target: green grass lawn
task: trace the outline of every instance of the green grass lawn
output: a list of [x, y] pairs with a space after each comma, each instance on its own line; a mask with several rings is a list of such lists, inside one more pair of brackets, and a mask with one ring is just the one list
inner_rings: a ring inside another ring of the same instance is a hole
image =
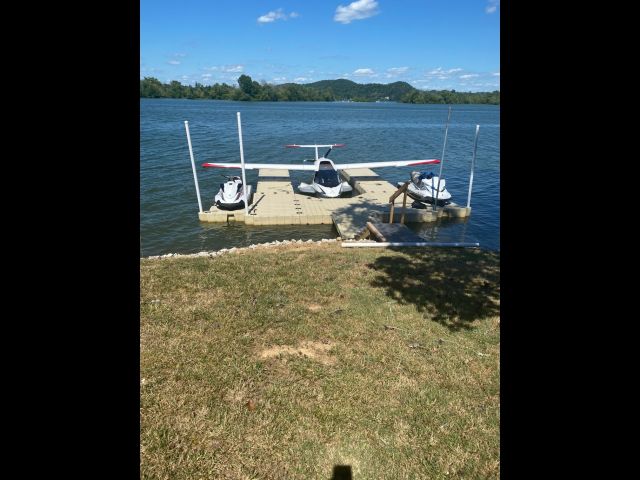
[[354, 479], [499, 478], [499, 368], [500, 340], [499, 301], [499, 253], [462, 249], [346, 249], [335, 243], [244, 250], [213, 258], [174, 258], [141, 261], [141, 435], [141, 478], [176, 479], [343, 479], [333, 469], [350, 470]]

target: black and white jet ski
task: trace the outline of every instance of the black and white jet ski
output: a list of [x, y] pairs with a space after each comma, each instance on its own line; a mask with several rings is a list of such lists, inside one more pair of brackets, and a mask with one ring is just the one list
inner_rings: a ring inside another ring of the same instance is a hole
[[[411, 180], [407, 188], [407, 194], [415, 200], [425, 203], [433, 204], [435, 199], [437, 190], [438, 194], [437, 206], [443, 206], [451, 203], [451, 195], [446, 189], [446, 183], [445, 179], [439, 179], [439, 177], [431, 172], [423, 172], [413, 171], [410, 176]], [[403, 182], [399, 182], [398, 186], [403, 185]]]
[[[224, 175], [229, 181], [220, 184], [219, 192], [215, 195], [214, 204], [217, 208], [227, 210], [235, 210], [245, 208], [243, 185], [241, 178], [238, 176], [232, 176], [232, 177]], [[250, 184], [247, 188], [247, 201], [251, 204], [251, 198], [252, 188]]]

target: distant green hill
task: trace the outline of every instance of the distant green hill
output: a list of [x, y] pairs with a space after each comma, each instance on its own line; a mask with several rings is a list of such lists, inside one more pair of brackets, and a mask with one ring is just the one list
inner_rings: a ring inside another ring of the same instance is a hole
[[324, 90], [329, 89], [334, 93], [338, 100], [361, 99], [368, 101], [385, 100], [396, 101], [400, 101], [403, 96], [409, 93], [417, 90], [408, 83], [400, 81], [388, 84], [371, 83], [367, 84], [359, 84], [350, 80], [344, 79], [326, 80], [305, 84], [305, 87]]
[[500, 104], [500, 92], [457, 92], [453, 90], [419, 90], [402, 81], [386, 84], [373, 83], [361, 84], [346, 79], [324, 80], [307, 84], [288, 83], [276, 85], [254, 81], [250, 76], [242, 74], [238, 79], [238, 87], [225, 84], [205, 85], [196, 82], [195, 86], [183, 85], [176, 80], [164, 85], [157, 78], [149, 77], [140, 80], [140, 98], [176, 98], [254, 101], [339, 101], [343, 100], [358, 101], [394, 101], [406, 103], [451, 104]]

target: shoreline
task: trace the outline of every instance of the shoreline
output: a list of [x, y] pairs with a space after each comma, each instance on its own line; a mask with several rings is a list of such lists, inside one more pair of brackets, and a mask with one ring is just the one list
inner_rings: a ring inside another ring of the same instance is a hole
[[[374, 103], [393, 104], [416, 105], [446, 105], [444, 106], [458, 105], [491, 106], [500, 107], [501, 103], [439, 103], [403, 102], [399, 100], [386, 100], [382, 101], [378, 100], [368, 100], [364, 101], [358, 100], [254, 100], [256, 99], [248, 100], [220, 99], [210, 98], [169, 97], [139, 97], [140, 99], [163, 100], [190, 100], [197, 101], [201, 100], [225, 102], [261, 103]], [[483, 93], [487, 92], [479, 92]]]
[[[170, 253], [159, 255], [155, 255], [143, 257], [139, 257], [140, 260], [160, 260], [170, 258], [191, 258], [208, 257], [212, 258], [232, 253], [239, 253], [244, 251], [270, 248], [280, 246], [323, 244], [342, 242], [341, 236], [336, 238], [316, 240], [304, 240], [300, 239], [282, 240], [277, 240], [270, 242], [252, 244], [246, 247], [239, 247], [223, 248], [219, 250], [203, 251], [189, 254], [175, 253]], [[488, 250], [480, 246], [477, 250], [500, 253], [500, 250]], [[370, 242], [365, 238], [364, 240], [351, 240], [348, 242]]]
[[339, 237], [331, 239], [311, 240], [294, 239], [288, 240], [277, 240], [270, 242], [252, 244], [246, 247], [238, 247], [224, 248], [219, 250], [205, 251], [190, 254], [172, 253], [144, 257], [140, 257], [140, 260], [155, 260], [169, 258], [187, 258], [210, 257], [215, 257], [230, 253], [234, 253], [242, 251], [259, 249], [285, 245], [299, 245], [322, 244], [340, 242], [343, 240]]

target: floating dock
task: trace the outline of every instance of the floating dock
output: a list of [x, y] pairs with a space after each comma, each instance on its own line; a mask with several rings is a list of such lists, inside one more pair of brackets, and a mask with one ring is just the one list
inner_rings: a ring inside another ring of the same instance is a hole
[[[245, 210], [228, 211], [212, 206], [210, 210], [199, 213], [199, 220], [205, 222], [243, 222], [248, 225], [299, 225], [334, 224], [340, 236], [344, 239], [358, 238], [367, 230], [366, 222], [372, 220], [379, 222], [389, 222], [389, 198], [399, 189], [369, 169], [350, 169], [340, 170], [340, 175], [354, 188], [353, 197], [331, 198], [321, 198], [296, 192], [290, 178], [288, 170], [270, 169], [260, 169], [253, 200], [248, 209], [249, 215], [245, 215]], [[432, 209], [415, 209], [410, 207], [412, 200], [408, 196], [404, 219], [405, 223], [418, 223], [431, 222], [441, 217], [466, 217], [470, 215], [471, 209], [453, 203], [444, 207], [439, 207], [435, 213]], [[393, 222], [399, 224], [402, 213], [402, 195], [396, 199]]]

